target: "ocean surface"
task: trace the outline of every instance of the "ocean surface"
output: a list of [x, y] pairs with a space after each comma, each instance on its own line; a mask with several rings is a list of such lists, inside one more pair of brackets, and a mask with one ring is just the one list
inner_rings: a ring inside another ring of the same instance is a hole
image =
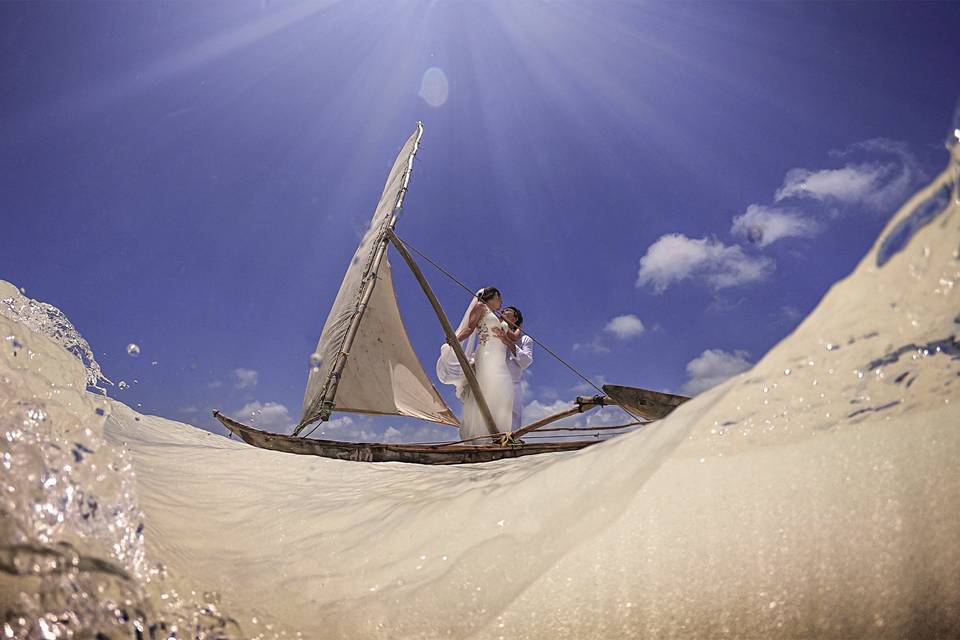
[[260, 450], [163, 417], [143, 415], [100, 392], [106, 381], [85, 341], [55, 306], [28, 299], [15, 285], [0, 281], [0, 491], [0, 589], [4, 638], [960, 638], [960, 152], [955, 145], [949, 167], [901, 208], [851, 275], [836, 284], [800, 326], [748, 371], [689, 401], [664, 421], [579, 452], [452, 467], [343, 462]]

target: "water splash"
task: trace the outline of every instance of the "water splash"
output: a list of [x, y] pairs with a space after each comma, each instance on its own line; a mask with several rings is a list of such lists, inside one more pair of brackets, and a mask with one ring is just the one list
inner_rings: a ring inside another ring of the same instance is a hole
[[59, 309], [12, 295], [17, 290], [1, 280], [0, 335], [8, 336], [0, 355], [3, 384], [0, 388], [0, 583], [5, 594], [19, 594], [3, 601], [1, 637], [22, 640], [37, 638], [247, 638], [236, 621], [221, 612], [217, 594], [180, 594], [166, 586], [166, 568], [147, 561], [145, 519], [139, 503], [132, 461], [126, 450], [112, 445], [104, 435], [104, 426], [119, 405], [99, 393], [88, 393], [87, 383], [105, 381], [87, 345]]
[[88, 387], [106, 395], [106, 390], [102, 385], [112, 385], [111, 380], [104, 375], [99, 364], [96, 360], [89, 344], [63, 313], [55, 306], [26, 297], [21, 290], [8, 283], [0, 281], [0, 315], [1, 315], [51, 339], [79, 359], [84, 365]]

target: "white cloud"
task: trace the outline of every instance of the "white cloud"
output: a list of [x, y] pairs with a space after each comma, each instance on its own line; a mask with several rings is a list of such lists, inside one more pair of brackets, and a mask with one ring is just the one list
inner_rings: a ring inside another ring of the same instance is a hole
[[794, 168], [787, 172], [782, 185], [775, 194], [776, 201], [792, 198], [802, 198], [849, 206], [860, 206], [879, 211], [886, 211], [900, 205], [906, 197], [923, 177], [918, 161], [904, 143], [881, 138], [877, 138], [854, 144], [845, 150], [831, 152], [831, 156], [843, 158], [856, 153], [884, 154], [896, 156], [893, 160], [850, 163], [841, 168], [816, 170]]
[[803, 168], [795, 168], [788, 171], [781, 186], [775, 194], [775, 200], [779, 202], [784, 199], [794, 197], [821, 200], [835, 200], [845, 204], [857, 203], [866, 199], [875, 190], [887, 171], [887, 166], [873, 163], [871, 164], [849, 165], [839, 169], [826, 169], [815, 171]]
[[686, 369], [690, 378], [683, 388], [684, 393], [692, 396], [698, 394], [719, 384], [729, 378], [751, 368], [753, 364], [747, 359], [749, 354], [741, 350], [737, 350], [732, 353], [717, 349], [707, 349], [699, 356], [687, 364]]
[[645, 332], [645, 328], [642, 322], [636, 315], [630, 314], [615, 317], [609, 321], [605, 327], [605, 330], [612, 333], [621, 339], [626, 339], [638, 336]]
[[238, 389], [252, 388], [256, 386], [258, 381], [258, 372], [252, 369], [238, 368], [233, 371], [233, 374], [236, 379], [235, 387]]
[[372, 442], [381, 441], [383, 434], [374, 428], [368, 419], [356, 419], [347, 415], [313, 425], [310, 437], [321, 439], [337, 440], [348, 442]]
[[575, 352], [581, 351], [587, 353], [597, 354], [599, 355], [611, 353], [611, 349], [605, 345], [598, 339], [594, 338], [593, 340], [583, 343], [574, 343], [571, 349]]
[[390, 443], [413, 442], [444, 442], [458, 439], [457, 431], [453, 428], [435, 425], [403, 424], [381, 427], [368, 417], [353, 417], [344, 415], [324, 423], [320, 423], [310, 436], [314, 438], [353, 442], [375, 442]]
[[650, 284], [660, 294], [672, 284], [688, 278], [699, 277], [715, 290], [763, 280], [770, 276], [775, 268], [774, 261], [765, 257], [750, 257], [738, 246], [728, 246], [715, 239], [691, 239], [682, 234], [666, 234], [650, 246], [641, 260], [636, 285], [640, 287]]
[[442, 442], [456, 440], [460, 437], [456, 429], [435, 425], [420, 425], [402, 424], [398, 427], [390, 426], [385, 430], [380, 440], [382, 442]]
[[260, 403], [259, 401], [253, 401], [245, 405], [235, 413], [242, 420], [246, 419], [254, 426], [270, 431], [282, 433], [287, 433], [291, 432], [294, 422], [286, 406], [275, 402]]
[[[525, 405], [522, 410], [522, 423], [528, 424], [554, 414], [567, 410], [574, 406], [573, 402], [569, 400], [562, 400], [558, 399], [551, 403], [545, 403], [538, 400], [534, 400]], [[571, 417], [560, 422], [569, 423], [572, 419]]]
[[634, 419], [622, 409], [616, 406], [606, 406], [585, 413], [581, 419], [581, 426], [590, 427], [625, 425], [634, 422]]
[[813, 220], [803, 216], [800, 212], [761, 205], [751, 204], [745, 213], [734, 218], [731, 233], [740, 236], [761, 247], [766, 246], [780, 239], [790, 237], [812, 237], [819, 233], [821, 226]]
[[[619, 407], [611, 406], [591, 410], [559, 420], [544, 427], [548, 429], [554, 427], [594, 427], [626, 424], [634, 420]], [[548, 403], [535, 400], [524, 406], [522, 414], [522, 424], [527, 424], [572, 408], [575, 404], [570, 400], [558, 400]], [[544, 435], [556, 435], [551, 432], [544, 432]], [[584, 437], [590, 435], [585, 432]]]

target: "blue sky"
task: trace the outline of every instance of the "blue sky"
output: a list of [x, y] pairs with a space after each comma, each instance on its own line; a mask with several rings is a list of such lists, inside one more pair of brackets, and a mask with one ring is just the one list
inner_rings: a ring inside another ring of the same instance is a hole
[[[398, 233], [474, 287], [496, 285], [527, 317], [527, 330], [595, 380], [692, 394], [750, 365], [793, 329], [833, 283], [853, 270], [897, 205], [944, 164], [943, 143], [960, 90], [960, 5], [947, 3], [241, 2], [170, 2], [0, 3], [0, 198], [5, 232], [0, 237], [0, 276], [62, 309], [90, 342], [106, 374], [131, 386], [110, 393], [138, 409], [210, 427], [213, 407], [274, 427], [299, 414], [310, 355], [345, 268], [372, 213], [395, 153], [420, 119], [426, 128]], [[394, 258], [398, 294], [413, 342], [430, 370], [442, 333], [415, 282]], [[528, 380], [529, 416], [583, 392], [578, 379], [540, 352]], [[406, 419], [354, 419], [338, 422], [328, 436], [426, 439], [440, 433]], [[468, 303], [461, 289], [424, 267], [454, 323]], [[125, 352], [131, 341], [142, 349], [137, 358]]]

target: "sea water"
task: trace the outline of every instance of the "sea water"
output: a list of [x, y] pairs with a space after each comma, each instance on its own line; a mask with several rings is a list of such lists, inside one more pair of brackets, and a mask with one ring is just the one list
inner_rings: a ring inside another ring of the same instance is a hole
[[950, 166], [897, 213], [853, 274], [833, 287], [807, 319], [753, 368], [691, 401], [651, 427], [578, 452], [451, 467], [346, 462], [260, 450], [160, 417], [146, 416], [100, 393], [104, 379], [87, 344], [57, 308], [31, 300], [9, 283], [0, 283], [0, 587], [4, 638], [463, 638], [960, 637], [960, 229], [960, 153], [954, 145]]

